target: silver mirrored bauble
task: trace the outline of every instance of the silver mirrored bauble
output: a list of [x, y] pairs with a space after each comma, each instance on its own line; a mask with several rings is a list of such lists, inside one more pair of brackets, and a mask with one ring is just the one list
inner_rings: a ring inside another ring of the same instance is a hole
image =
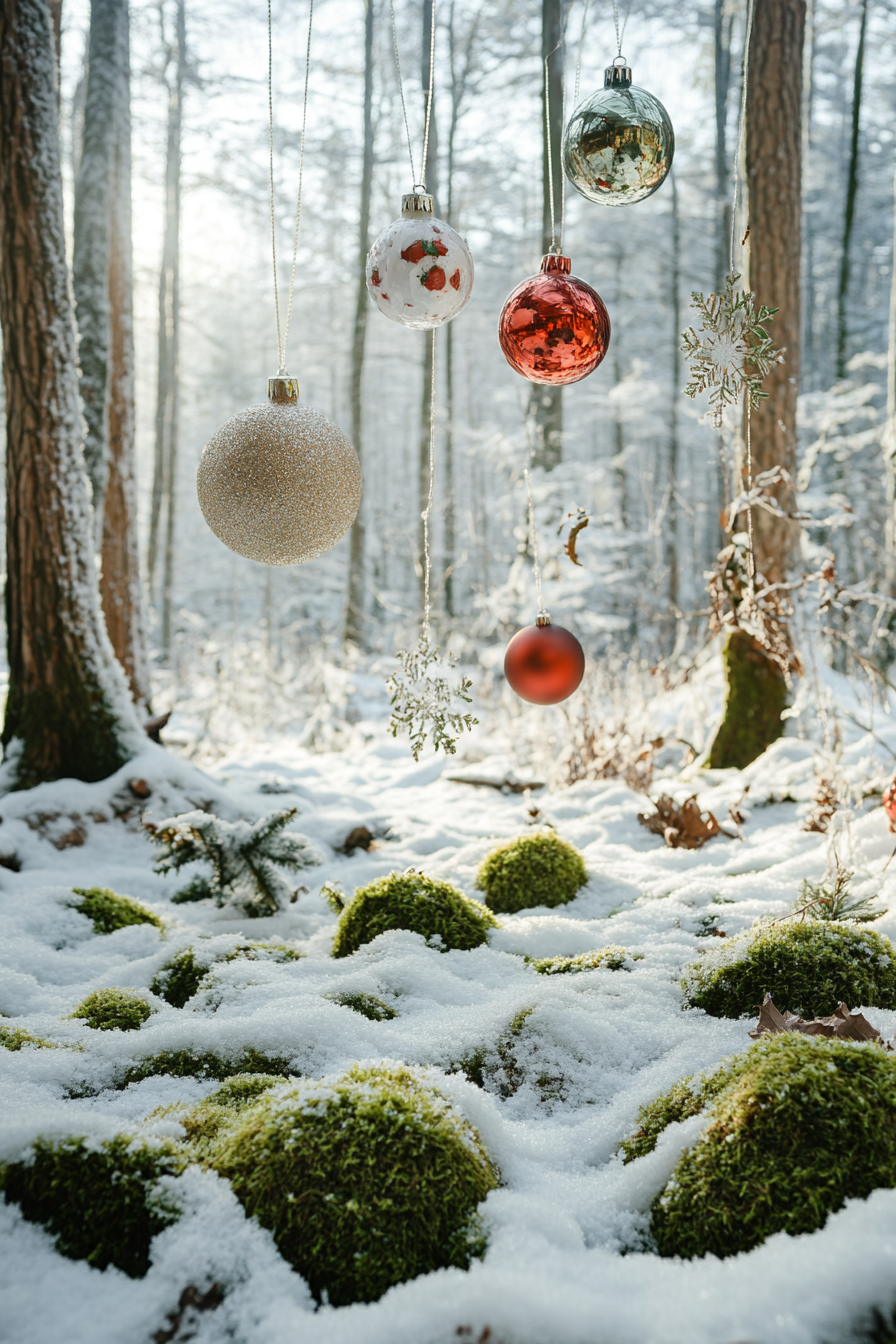
[[622, 62], [607, 69], [605, 87], [581, 103], [573, 113], [564, 133], [562, 154], [566, 175], [579, 192], [591, 201], [611, 206], [625, 205], [646, 199], [662, 184], [670, 168], [674, 152], [674, 132], [666, 110], [656, 97], [631, 83], [631, 70]]
[[269, 565], [301, 564], [322, 554], [336, 544], [354, 522], [362, 497], [362, 472], [356, 452], [344, 433], [317, 411], [298, 401], [298, 383], [292, 378], [270, 379], [270, 401], [241, 411], [218, 430], [205, 447], [197, 473], [197, 491], [202, 512], [210, 528], [225, 545], [242, 556]]

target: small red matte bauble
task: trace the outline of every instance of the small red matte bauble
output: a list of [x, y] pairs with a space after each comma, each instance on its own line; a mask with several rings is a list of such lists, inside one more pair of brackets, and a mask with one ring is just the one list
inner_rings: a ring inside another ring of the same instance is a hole
[[883, 794], [883, 804], [889, 823], [889, 827], [891, 831], [896, 831], [896, 779], [885, 790]]
[[575, 636], [565, 629], [551, 624], [549, 618], [539, 616], [537, 625], [524, 628], [512, 638], [505, 653], [504, 670], [508, 683], [519, 697], [531, 703], [541, 705], [556, 704], [568, 698], [580, 685], [585, 671], [585, 656], [581, 645]]
[[506, 358], [513, 368], [529, 380], [538, 384], [563, 385], [576, 382], [590, 375], [602, 361], [609, 346], [611, 331], [608, 312], [598, 293], [585, 282], [570, 274], [570, 258], [547, 254], [543, 259], [540, 273], [522, 282], [506, 300], [499, 319], [499, 340]]

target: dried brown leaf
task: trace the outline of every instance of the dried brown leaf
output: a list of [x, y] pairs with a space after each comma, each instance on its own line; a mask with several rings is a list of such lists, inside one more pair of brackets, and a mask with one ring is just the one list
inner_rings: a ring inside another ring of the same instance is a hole
[[698, 849], [710, 839], [718, 835], [737, 838], [723, 829], [712, 811], [704, 811], [699, 807], [694, 794], [679, 805], [668, 795], [664, 794], [656, 801], [654, 814], [642, 813], [638, 815], [639, 823], [651, 832], [662, 836], [666, 845], [675, 848]]
[[863, 1042], [881, 1040], [880, 1032], [858, 1011], [851, 1011], [843, 1001], [831, 1016], [805, 1020], [793, 1013], [786, 1010], [782, 1014], [773, 1003], [771, 994], [767, 994], [759, 1010], [759, 1017], [756, 1028], [748, 1034], [755, 1040], [766, 1034], [778, 1034], [784, 1032], [794, 1032], [811, 1036]]
[[586, 516], [576, 523], [570, 530], [565, 549], [568, 556], [572, 563], [580, 567], [582, 563], [577, 560], [576, 547], [578, 535], [582, 530], [588, 526], [590, 519]]

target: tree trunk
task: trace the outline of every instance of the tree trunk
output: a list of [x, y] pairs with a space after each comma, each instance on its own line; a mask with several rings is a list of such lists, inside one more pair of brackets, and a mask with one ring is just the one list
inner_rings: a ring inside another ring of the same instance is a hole
[[714, 0], [714, 89], [715, 111], [715, 176], [717, 219], [715, 282], [716, 293], [722, 291], [730, 263], [731, 196], [727, 149], [727, 113], [731, 76], [731, 41], [734, 13], [724, 0]]
[[[558, 233], [563, 184], [561, 149], [563, 122], [563, 0], [542, 0], [542, 87], [543, 195], [542, 252], [546, 255], [560, 240]], [[528, 414], [532, 423], [532, 464], [550, 470], [562, 461], [563, 427], [562, 387], [533, 384], [530, 390]], [[544, 63], [547, 62], [547, 82], [544, 76]], [[552, 196], [554, 223], [552, 227]]]
[[[418, 491], [420, 520], [418, 526], [416, 571], [418, 575], [422, 602], [424, 587], [424, 527], [422, 515], [427, 506], [429, 492], [432, 395], [435, 354], [435, 330], [425, 331], [422, 374], [420, 427], [418, 459]], [[438, 138], [434, 91], [430, 122], [428, 153], [426, 168], [426, 188], [433, 197], [435, 216], [440, 217], [438, 190]], [[433, 0], [424, 0], [422, 8], [422, 51], [421, 72], [425, 115], [430, 79], [430, 50]]]
[[889, 309], [887, 379], [887, 422], [882, 445], [885, 465], [887, 505], [885, 540], [885, 575], [886, 593], [891, 597], [896, 596], [896, 173], [894, 173], [894, 200], [893, 249], [891, 267], [891, 283]]
[[[750, 416], [753, 475], [780, 465], [794, 477], [796, 456], [796, 411], [800, 366], [801, 134], [803, 44], [807, 0], [756, 0], [749, 56], [746, 125], [746, 173], [748, 189], [749, 271], [747, 282], [757, 302], [779, 310], [770, 327], [776, 344], [783, 350], [785, 363], [773, 365], [762, 386], [769, 397]], [[781, 672], [746, 631], [735, 631], [728, 639], [725, 652], [727, 692], [725, 715], [709, 756], [712, 768], [744, 767], [781, 734], [786, 690]], [[753, 529], [757, 582], [785, 582], [797, 532], [794, 523], [754, 508]], [[779, 484], [772, 490], [783, 509], [793, 509], [793, 489]]]
[[[351, 392], [352, 440], [358, 456], [362, 460], [362, 389], [368, 306], [365, 271], [369, 242], [370, 216], [374, 146], [372, 106], [373, 67], [374, 0], [365, 0], [365, 46], [363, 124], [363, 150], [359, 218], [358, 278], [352, 353]], [[360, 508], [351, 529], [349, 575], [344, 636], [345, 642], [364, 646], [364, 524]]]
[[[176, 476], [179, 411], [179, 301], [182, 108], [186, 67], [185, 0], [177, 0], [174, 43], [167, 48], [167, 66], [174, 69], [170, 77], [166, 159], [166, 204], [162, 262], [160, 270], [158, 302], [158, 354], [154, 468], [151, 508], [148, 563], [150, 587], [154, 587], [158, 567], [159, 549], [163, 547], [162, 606], [162, 651], [166, 657], [170, 656], [174, 537], [176, 502]], [[164, 544], [161, 538], [164, 513]]]
[[849, 164], [848, 169], [840, 272], [838, 290], [836, 375], [842, 379], [846, 374], [848, 336], [847, 321], [847, 309], [850, 274], [850, 252], [858, 187], [859, 139], [868, 0], [862, 0], [860, 26], [854, 73]]
[[103, 611], [114, 651], [124, 669], [136, 704], [149, 709], [150, 684], [145, 632], [143, 591], [140, 572], [136, 488], [134, 377], [134, 338], [131, 215], [131, 152], [128, 0], [114, 0], [123, 20], [120, 73], [121, 97], [117, 115], [117, 141], [111, 171], [111, 211], [108, 280], [111, 327], [109, 378], [108, 463], [103, 518], [101, 592]]
[[15, 787], [68, 776], [92, 781], [108, 776], [133, 756], [144, 741], [121, 670], [114, 657], [102, 620], [90, 530], [90, 505], [81, 444], [74, 325], [65, 255], [53, 30], [47, 0], [7, 0], [0, 11], [0, 302], [7, 423], [7, 638], [10, 682], [2, 741]]

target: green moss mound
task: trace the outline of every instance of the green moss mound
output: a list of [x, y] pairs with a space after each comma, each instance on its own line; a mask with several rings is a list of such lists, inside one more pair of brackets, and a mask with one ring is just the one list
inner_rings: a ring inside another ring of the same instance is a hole
[[90, 1028], [103, 1031], [116, 1030], [127, 1031], [138, 1030], [151, 1015], [152, 1009], [145, 999], [131, 992], [115, 988], [108, 988], [93, 992], [74, 1010], [70, 1017], [85, 1020]]
[[56, 1043], [36, 1036], [23, 1029], [0, 1025], [0, 1046], [10, 1051], [20, 1051], [25, 1045], [37, 1048], [47, 1048], [51, 1049], [58, 1048]]
[[413, 870], [401, 874], [394, 872], [358, 889], [340, 917], [332, 951], [332, 956], [338, 958], [350, 955], [382, 933], [394, 929], [406, 929], [420, 934], [428, 941], [438, 941], [439, 950], [469, 950], [487, 942], [489, 931], [498, 925], [491, 912], [478, 902], [467, 897], [450, 883], [431, 879]]
[[636, 1131], [617, 1146], [626, 1164], [653, 1151], [660, 1135], [670, 1123], [682, 1121], [701, 1112], [714, 1097], [744, 1071], [750, 1059], [750, 1052], [724, 1061], [715, 1069], [681, 1080], [662, 1096], [640, 1108]]
[[233, 961], [237, 959], [287, 961], [300, 960], [304, 954], [281, 943], [248, 942], [223, 955], [204, 956], [191, 947], [184, 949], [169, 960], [156, 975], [151, 984], [152, 991], [173, 1007], [182, 1008], [198, 991], [216, 963]]
[[238, 1074], [227, 1080], [225, 1084], [195, 1106], [184, 1112], [176, 1107], [165, 1108], [168, 1114], [174, 1113], [185, 1132], [185, 1140], [195, 1158], [205, 1161], [218, 1141], [224, 1128], [233, 1124], [246, 1109], [254, 1105], [263, 1094], [283, 1080], [266, 1074]]
[[271, 1231], [282, 1255], [307, 1279], [316, 1297], [337, 1305], [378, 1299], [390, 1286], [444, 1266], [466, 1267], [485, 1247], [476, 1207], [499, 1180], [476, 1132], [435, 1089], [406, 1068], [355, 1069], [344, 1076], [275, 1090], [245, 1111], [237, 1124], [226, 1129], [210, 1163], [229, 1180], [248, 1213]]
[[549, 830], [521, 836], [499, 846], [483, 861], [477, 873], [476, 887], [485, 892], [485, 902], [489, 909], [498, 913], [511, 913], [538, 906], [552, 907], [570, 902], [588, 879], [583, 857], [577, 849]]
[[215, 1053], [186, 1050], [162, 1051], [131, 1066], [115, 1085], [119, 1090], [148, 1077], [160, 1076], [187, 1077], [224, 1081], [241, 1074], [261, 1074], [284, 1078], [291, 1074], [290, 1061], [283, 1057], [269, 1056], [250, 1047], [231, 1057]]
[[323, 996], [338, 1004], [361, 1014], [371, 1020], [377, 1021], [392, 1020], [397, 1016], [396, 1010], [376, 996], [370, 994], [346, 992], [327, 994]]
[[842, 1000], [852, 1007], [896, 1008], [896, 961], [890, 939], [869, 930], [820, 920], [809, 924], [790, 922], [759, 925], [732, 940], [727, 946], [709, 953], [689, 969], [682, 982], [689, 1003], [714, 1016], [734, 1018], [757, 1013], [766, 993], [771, 993], [777, 1006], [810, 1017], [830, 1015]]
[[119, 895], [109, 888], [73, 888], [74, 894], [82, 898], [73, 907], [92, 920], [95, 934], [103, 935], [110, 934], [121, 928], [132, 925], [151, 924], [160, 930], [164, 928], [162, 920], [145, 906], [129, 897]]
[[651, 1229], [660, 1255], [694, 1257], [709, 1253], [724, 1257], [752, 1248], [781, 1230], [792, 1235], [815, 1231], [849, 1198], [866, 1198], [875, 1188], [896, 1186], [896, 1062], [878, 1047], [784, 1034], [755, 1044], [708, 1106], [709, 1126], [699, 1141], [680, 1158], [666, 1187], [652, 1205]]
[[18, 1204], [25, 1219], [42, 1224], [56, 1239], [57, 1250], [71, 1259], [82, 1259], [101, 1271], [112, 1264], [133, 1278], [144, 1276], [148, 1270], [151, 1238], [178, 1218], [178, 1210], [157, 1183], [162, 1176], [178, 1174], [186, 1163], [173, 1145], [119, 1136], [95, 1147], [78, 1138], [55, 1141], [38, 1139], [25, 1159], [0, 1168], [0, 1185], [8, 1202]]
[[540, 974], [548, 975], [581, 973], [603, 967], [614, 971], [630, 969], [633, 959], [625, 948], [615, 945], [610, 945], [601, 949], [573, 956], [557, 956], [546, 958], [526, 958], [527, 962]]

